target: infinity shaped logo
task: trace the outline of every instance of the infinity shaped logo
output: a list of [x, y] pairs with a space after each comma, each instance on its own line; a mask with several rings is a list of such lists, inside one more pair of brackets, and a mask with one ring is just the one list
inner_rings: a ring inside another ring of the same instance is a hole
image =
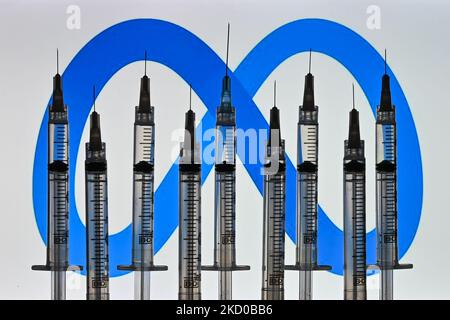
[[[201, 122], [202, 131], [215, 127], [215, 109], [220, 97], [220, 85], [225, 64], [204, 42], [182, 27], [162, 20], [138, 19], [123, 22], [113, 26], [100, 33], [81, 49], [64, 72], [65, 100], [71, 108], [69, 113], [70, 129], [70, 190], [75, 190], [74, 181], [77, 159], [81, 136], [92, 105], [91, 84], [95, 83], [100, 91], [117, 71], [131, 63], [142, 60], [142, 53], [148, 49], [150, 60], [166, 66], [175, 72], [191, 85], [208, 110]], [[318, 19], [304, 19], [289, 23], [272, 32], [256, 46], [230, 75], [233, 83], [233, 100], [237, 110], [237, 126], [242, 129], [268, 129], [268, 125], [252, 98], [265, 80], [283, 61], [298, 53], [313, 50], [332, 57], [346, 67], [362, 88], [375, 115], [380, 89], [378, 78], [384, 68], [384, 60], [370, 44], [355, 32], [335, 22]], [[397, 109], [398, 133], [398, 165], [399, 253], [402, 257], [411, 245], [418, 227], [422, 208], [423, 182], [420, 148], [414, 122], [405, 96], [396, 78], [389, 69], [391, 77], [391, 88]], [[155, 251], [160, 250], [178, 226], [178, 207], [172, 196], [178, 185], [178, 165], [173, 164], [155, 194]], [[47, 191], [47, 111], [42, 121], [36, 147], [33, 174], [33, 201], [36, 220], [41, 236], [45, 242], [47, 229], [47, 208], [45, 195]], [[343, 274], [343, 233], [329, 218], [323, 210], [319, 207], [319, 264], [332, 265], [334, 274]], [[85, 265], [85, 227], [79, 217], [73, 192], [70, 196], [70, 254], [71, 264]], [[112, 276], [120, 276], [126, 272], [116, 270], [117, 265], [131, 259], [131, 225], [118, 233], [110, 236], [110, 263]], [[296, 170], [291, 161], [287, 158], [287, 194], [286, 233], [295, 242], [295, 182]], [[263, 187], [259, 164], [245, 164], [246, 170], [262, 195]], [[372, 265], [376, 259], [375, 229], [367, 234], [367, 261]], [[202, 181], [206, 180], [213, 166], [204, 164], [202, 168]]]

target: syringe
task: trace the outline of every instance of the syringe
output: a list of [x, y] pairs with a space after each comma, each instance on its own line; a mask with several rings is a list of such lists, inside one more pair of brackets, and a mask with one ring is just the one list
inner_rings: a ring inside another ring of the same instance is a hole
[[263, 202], [263, 250], [262, 273], [262, 300], [284, 300], [284, 279], [285, 237], [285, 188], [286, 178], [285, 173], [286, 169], [284, 140], [281, 139], [279, 110], [276, 106], [276, 82], [274, 88], [274, 106], [270, 111], [270, 120], [269, 139], [267, 145], [264, 169]]
[[231, 100], [231, 80], [228, 74], [228, 66], [229, 36], [230, 26], [228, 23], [227, 51], [225, 76], [223, 79], [222, 88], [221, 103], [217, 110], [216, 126], [215, 157], [215, 227], [214, 232], [215, 236], [214, 249], [214, 265], [210, 266], [203, 266], [202, 270], [219, 271], [219, 300], [232, 300], [232, 271], [249, 270], [250, 266], [240, 266], [236, 265], [236, 246], [235, 242], [236, 234], [236, 207], [235, 188], [236, 180], [235, 176], [236, 142], [236, 120], [235, 109], [232, 105]]
[[105, 144], [101, 139], [100, 122], [100, 116], [95, 110], [95, 87], [94, 90], [94, 110], [90, 117], [90, 139], [86, 146], [85, 175], [86, 209], [86, 225], [87, 279], [87, 300], [109, 300], [109, 259], [108, 236], [108, 212], [107, 177], [107, 168]]
[[179, 300], [201, 300], [201, 171], [200, 150], [195, 138], [195, 113], [191, 110], [192, 92], [192, 87], [190, 90], [190, 108], [185, 115], [185, 132], [184, 141], [181, 145], [179, 164]]
[[344, 161], [344, 224], [344, 300], [366, 300], [366, 194], [364, 141], [360, 139], [359, 120], [359, 112], [355, 109], [354, 94], [354, 86], [353, 89], [353, 108], [350, 112], [349, 131], [348, 140], [345, 140]]
[[153, 261], [154, 259], [154, 249], [153, 245], [154, 233], [154, 148], [155, 141], [154, 122], [154, 108], [151, 104], [150, 93], [150, 80], [146, 72], [147, 55], [145, 52], [145, 75], [141, 78], [140, 97], [139, 104], [135, 109], [134, 138], [133, 197], [132, 240], [132, 265], [118, 266], [119, 270], [135, 271], [135, 300], [150, 300], [150, 271], [162, 271], [167, 270], [167, 266], [155, 266]]
[[391, 101], [390, 82], [390, 78], [387, 73], [386, 52], [385, 55], [385, 73], [382, 78], [382, 89], [380, 103], [377, 109], [376, 132], [376, 218], [377, 240], [377, 264], [374, 266], [369, 266], [370, 270], [376, 268], [380, 269], [380, 300], [393, 300], [393, 270], [398, 269], [409, 269], [414, 266], [411, 264], [400, 264], [398, 260], [398, 244], [397, 233], [398, 229], [397, 216], [397, 136], [395, 108]]
[[318, 195], [318, 108], [315, 104], [314, 93], [314, 77], [311, 73], [311, 52], [310, 50], [309, 65], [309, 72], [305, 78], [305, 83], [303, 100], [303, 104], [299, 109], [299, 117], [297, 135], [297, 208], [296, 216], [297, 218], [297, 232], [296, 265], [290, 266], [286, 266], [285, 270], [299, 270], [299, 300], [312, 300], [312, 271], [319, 270], [331, 270], [331, 266], [324, 266], [318, 265], [317, 234], [318, 234], [317, 219]]
[[69, 136], [67, 107], [64, 103], [61, 77], [59, 73], [59, 55], [57, 50], [57, 72], [53, 79], [53, 88], [52, 103], [49, 107], [48, 138], [48, 184], [47, 203], [48, 207], [47, 228], [47, 257], [45, 265], [38, 265], [32, 266], [32, 270], [43, 271], [51, 271], [51, 299], [56, 300], [66, 300], [66, 271], [81, 270], [81, 266], [69, 266], [69, 172]]

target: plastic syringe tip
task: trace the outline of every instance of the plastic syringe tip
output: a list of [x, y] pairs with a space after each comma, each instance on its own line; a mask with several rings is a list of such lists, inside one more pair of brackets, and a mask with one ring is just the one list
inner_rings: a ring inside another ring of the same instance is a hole
[[354, 107], [350, 112], [349, 126], [348, 145], [349, 148], [360, 148], [361, 146], [360, 132], [359, 123], [359, 113]]
[[140, 93], [139, 106], [139, 111], [142, 112], [150, 112], [151, 101], [150, 98], [150, 80], [148, 76], [144, 75], [141, 79]]
[[270, 111], [270, 129], [274, 130], [277, 129], [279, 130], [280, 128], [280, 121], [279, 110], [275, 105]]
[[270, 111], [270, 131], [269, 140], [269, 144], [271, 147], [273, 142], [272, 139], [272, 134], [274, 134], [274, 137], [277, 137], [277, 142], [279, 147], [281, 144], [281, 138], [280, 121], [280, 117], [279, 110], [275, 105]]
[[64, 110], [63, 90], [62, 89], [62, 79], [60, 75], [56, 74], [53, 79], [53, 87], [52, 100], [52, 104], [50, 108], [50, 111], [55, 112], [63, 112]]
[[195, 153], [195, 113], [191, 108], [186, 112], [185, 117], [185, 133], [184, 142], [186, 150], [190, 155], [191, 159], [191, 163], [194, 163]]
[[392, 109], [391, 91], [390, 88], [390, 77], [386, 74], [384, 74], [382, 78], [382, 86], [380, 102], [380, 110], [383, 111], [391, 111]]
[[100, 127], [100, 118], [99, 114], [95, 111], [94, 110], [91, 114], [90, 119], [90, 139], [89, 141], [90, 149], [94, 151], [98, 151], [102, 150], [101, 130]]
[[186, 112], [185, 117], [185, 128], [186, 134], [190, 134], [192, 137], [195, 133], [195, 112], [190, 109]]
[[222, 87], [221, 102], [221, 106], [223, 106], [227, 107], [231, 106], [231, 78], [227, 75], [224, 76], [222, 83]]
[[315, 109], [314, 88], [314, 76], [310, 73], [308, 73], [305, 77], [305, 83], [303, 101], [302, 110], [307, 111], [314, 111]]

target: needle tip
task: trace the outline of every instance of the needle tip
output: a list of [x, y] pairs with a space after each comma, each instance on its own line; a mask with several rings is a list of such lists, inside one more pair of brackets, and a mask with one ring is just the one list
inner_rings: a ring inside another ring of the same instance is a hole
[[189, 104], [189, 110], [192, 110], [192, 86], [190, 83], [189, 87], [190, 85], [190, 89]]
[[312, 50], [310, 47], [309, 56], [309, 73], [311, 73], [311, 64], [312, 54]]
[[144, 61], [145, 59], [144, 66], [144, 72], [145, 70], [144, 74], [146, 77], [147, 73], [147, 50], [145, 50], [145, 54]]
[[355, 96], [354, 83], [352, 83], [352, 95], [353, 105], [353, 109], [355, 109]]
[[96, 108], [95, 104], [96, 98], [96, 94], [95, 85], [93, 85], [93, 98], [94, 112], [96, 112]]
[[276, 101], [277, 87], [277, 83], [275, 79], [274, 84], [274, 106], [276, 106]]
[[230, 31], [230, 24], [228, 21], [227, 32], [227, 40], [226, 57], [226, 77], [228, 74], [228, 69], [229, 53], [229, 47]]

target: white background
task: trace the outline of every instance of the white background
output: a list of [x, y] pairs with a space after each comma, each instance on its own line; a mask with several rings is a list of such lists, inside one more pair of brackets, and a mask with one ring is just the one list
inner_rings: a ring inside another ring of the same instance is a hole
[[[156, 18], [174, 22], [193, 32], [221, 56], [225, 55], [226, 23], [230, 22], [232, 26], [230, 64], [232, 70], [263, 37], [284, 23], [303, 18], [326, 18], [343, 24], [359, 33], [381, 52], [388, 47], [390, 65], [405, 92], [415, 120], [422, 153], [424, 180], [424, 192], [422, 218], [415, 240], [402, 261], [414, 264], [414, 270], [395, 272], [395, 297], [399, 299], [450, 299], [450, 256], [448, 252], [450, 216], [448, 212], [448, 165], [449, 107], [450, 45], [447, 40], [450, 27], [450, 3], [446, 1], [386, 1], [382, 0], [362, 1], [289, 0], [267, 1], [180, 1], [24, 1], [0, 0], [0, 135], [2, 150], [0, 162], [0, 299], [49, 299], [49, 273], [31, 272], [31, 265], [45, 262], [45, 249], [35, 223], [32, 200], [32, 172], [35, 148], [39, 128], [52, 87], [52, 78], [55, 72], [55, 48], [60, 49], [60, 70], [64, 69], [76, 53], [95, 35], [118, 22], [135, 18]], [[131, 148], [134, 107], [138, 101], [139, 79], [142, 75], [144, 65], [136, 63], [124, 68], [114, 76], [100, 94], [96, 104], [102, 119], [102, 132], [107, 145], [109, 167], [110, 235], [118, 232], [129, 224], [131, 217], [131, 168]], [[317, 103], [320, 107], [320, 204], [338, 226], [342, 226], [342, 167], [343, 141], [346, 136], [353, 78], [343, 67], [330, 58], [315, 53], [313, 60]], [[252, 272], [234, 272], [234, 299], [260, 299], [261, 276], [262, 198], [243, 167], [239, 164], [237, 188], [237, 240], [238, 263], [251, 265]], [[161, 65], [148, 63], [152, 82], [152, 101], [156, 108], [157, 133], [156, 182], [160, 182], [170, 166], [172, 149], [178, 145], [171, 140], [171, 132], [182, 127], [188, 102], [187, 84], [172, 71]], [[278, 105], [281, 110], [282, 131], [290, 158], [295, 160], [297, 107], [301, 102], [304, 76], [307, 71], [307, 54], [300, 54], [286, 61], [268, 78], [255, 97], [255, 101], [266, 117], [272, 104], [272, 82], [278, 80]], [[156, 273], [152, 279], [152, 298], [177, 299], [177, 266], [178, 239], [176, 231], [155, 258], [157, 263], [169, 265], [169, 271]], [[203, 188], [202, 218], [203, 264], [212, 262], [213, 228], [213, 175], [210, 175]], [[368, 169], [374, 166], [374, 122], [366, 99], [357, 86], [356, 102], [361, 112], [362, 136], [366, 141]], [[315, 299], [342, 299], [343, 278], [323, 271], [314, 275]], [[111, 280], [111, 299], [133, 299], [133, 277], [128, 275]], [[77, 206], [84, 222], [84, 199], [83, 170], [84, 148], [79, 150], [75, 191]], [[85, 278], [71, 273], [68, 277], [68, 299], [85, 299]], [[374, 174], [367, 173], [367, 229], [374, 228]], [[204, 271], [202, 292], [205, 299], [215, 299], [217, 295], [217, 273]], [[77, 5], [81, 10], [81, 29], [69, 30], [65, 24], [69, 16], [66, 12], [68, 5]], [[366, 26], [368, 5], [377, 5], [381, 11], [381, 28], [373, 31]], [[296, 272], [286, 272], [286, 299], [297, 299], [298, 277]], [[374, 276], [368, 279], [368, 297], [375, 300], [378, 295], [378, 277]], [[289, 239], [286, 248], [286, 264], [294, 262], [294, 246]], [[199, 120], [207, 108], [194, 96], [194, 108]], [[87, 141], [86, 129], [82, 141]]]

